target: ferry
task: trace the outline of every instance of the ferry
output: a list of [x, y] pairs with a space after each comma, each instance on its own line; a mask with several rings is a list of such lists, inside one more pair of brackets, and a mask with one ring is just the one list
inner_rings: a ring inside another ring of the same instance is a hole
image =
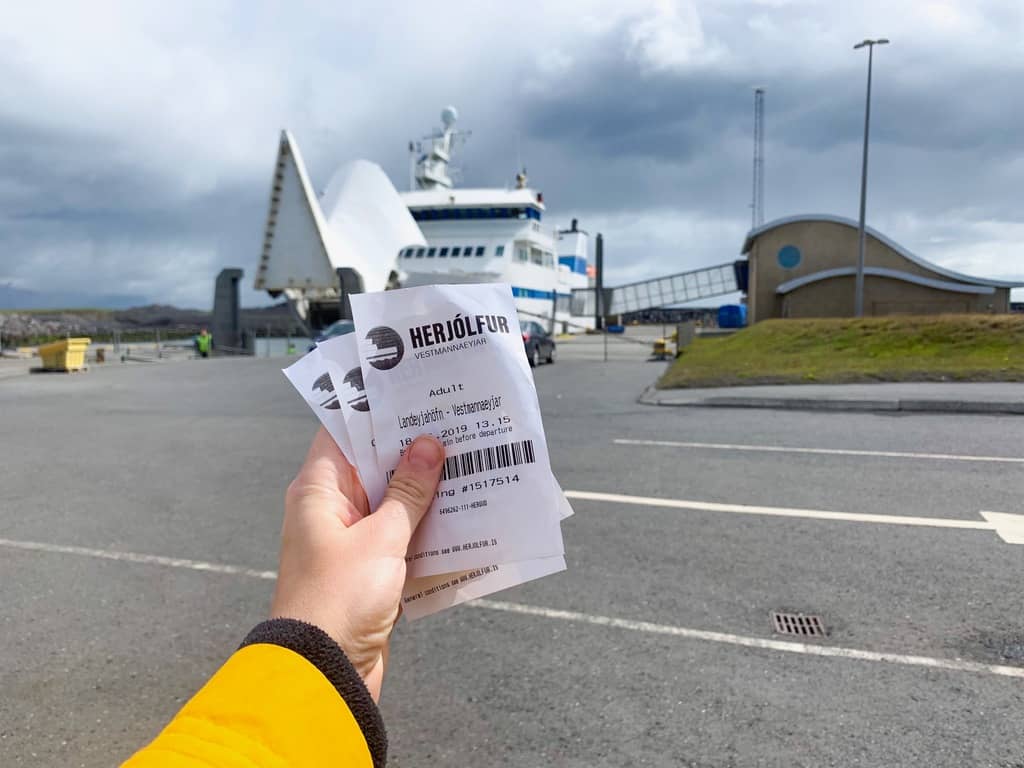
[[537, 321], [552, 332], [571, 332], [593, 327], [593, 318], [582, 316], [582, 301], [573, 306], [572, 290], [590, 286], [592, 271], [588, 264], [589, 238], [574, 219], [566, 229], [546, 225], [544, 195], [530, 186], [524, 169], [507, 188], [456, 188], [449, 168], [455, 146], [466, 134], [456, 129], [457, 111], [447, 106], [441, 113], [442, 126], [419, 143], [412, 143], [410, 191], [399, 193], [379, 167], [362, 159], [338, 169], [321, 195], [315, 195], [297, 144], [288, 131], [282, 131], [255, 288], [287, 299], [297, 320], [312, 334], [340, 317], [343, 291], [380, 290], [431, 284], [509, 282], [522, 319]]
[[548, 328], [564, 332], [593, 325], [593, 319], [573, 316], [572, 289], [588, 287], [588, 234], [579, 228], [575, 218], [567, 229], [547, 228], [544, 223], [545, 207], [542, 193], [529, 187], [525, 171], [517, 174], [513, 188], [456, 189], [448, 169], [457, 134], [457, 112], [449, 106], [441, 114], [443, 128], [426, 138], [426, 150], [415, 163], [414, 189], [400, 196], [424, 235], [426, 245], [401, 249], [393, 271], [392, 287], [405, 287], [425, 284], [498, 281], [510, 283], [520, 314], [546, 324]]

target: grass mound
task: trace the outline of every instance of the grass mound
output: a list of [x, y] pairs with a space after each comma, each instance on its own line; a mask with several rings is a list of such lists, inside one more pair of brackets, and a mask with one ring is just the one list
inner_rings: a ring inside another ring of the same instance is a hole
[[723, 386], [792, 383], [839, 383], [885, 381], [1024, 381], [1024, 315], [944, 315], [938, 316], [843, 319], [767, 320], [727, 337], [695, 339], [659, 381], [658, 388]]

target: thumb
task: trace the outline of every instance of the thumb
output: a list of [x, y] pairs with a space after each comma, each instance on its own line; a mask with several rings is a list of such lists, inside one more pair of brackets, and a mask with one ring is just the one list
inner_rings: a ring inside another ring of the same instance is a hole
[[439, 481], [444, 458], [444, 448], [438, 440], [427, 434], [416, 439], [402, 458], [391, 480], [379, 508], [366, 520], [372, 524], [374, 541], [384, 548], [387, 554], [404, 557], [410, 540], [417, 526], [433, 502]]

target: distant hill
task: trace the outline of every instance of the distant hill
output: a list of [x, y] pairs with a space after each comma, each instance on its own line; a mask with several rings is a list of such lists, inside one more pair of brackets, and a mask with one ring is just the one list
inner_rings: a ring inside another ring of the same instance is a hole
[[124, 309], [144, 305], [149, 301], [148, 297], [128, 294], [93, 294], [81, 292], [40, 292], [20, 289], [10, 285], [0, 285], [0, 309], [17, 310], [59, 309], [68, 308]]
[[[79, 309], [6, 309], [0, 306], [0, 334], [5, 345], [30, 344], [70, 335], [82, 335], [100, 338], [108, 337], [116, 331], [130, 334], [135, 338], [142, 338], [159, 331], [165, 338], [189, 336], [211, 325], [211, 313], [207, 311], [180, 308], [164, 305], [149, 305], [118, 309], [83, 308]], [[295, 334], [297, 326], [286, 303], [258, 308], [242, 308], [241, 313], [241, 327], [262, 335], [269, 331], [273, 335]]]
[[[212, 314], [208, 311], [193, 309], [184, 309], [172, 306], [152, 304], [124, 309], [112, 312], [112, 319], [123, 328], [191, 328], [196, 329], [211, 322]], [[273, 329], [280, 327], [284, 333], [286, 326], [294, 325], [288, 305], [283, 302], [279, 304], [256, 308], [244, 308], [240, 310], [242, 326], [262, 329], [269, 324]]]

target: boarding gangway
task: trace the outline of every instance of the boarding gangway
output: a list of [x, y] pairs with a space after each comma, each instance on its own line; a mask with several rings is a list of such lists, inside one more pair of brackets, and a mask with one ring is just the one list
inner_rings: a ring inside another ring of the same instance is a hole
[[[733, 262], [603, 289], [606, 307], [605, 315], [617, 315], [643, 310], [681, 304], [737, 292], [742, 290], [737, 278], [737, 264]], [[573, 289], [572, 296], [572, 315], [591, 316], [595, 315], [595, 288]]]

